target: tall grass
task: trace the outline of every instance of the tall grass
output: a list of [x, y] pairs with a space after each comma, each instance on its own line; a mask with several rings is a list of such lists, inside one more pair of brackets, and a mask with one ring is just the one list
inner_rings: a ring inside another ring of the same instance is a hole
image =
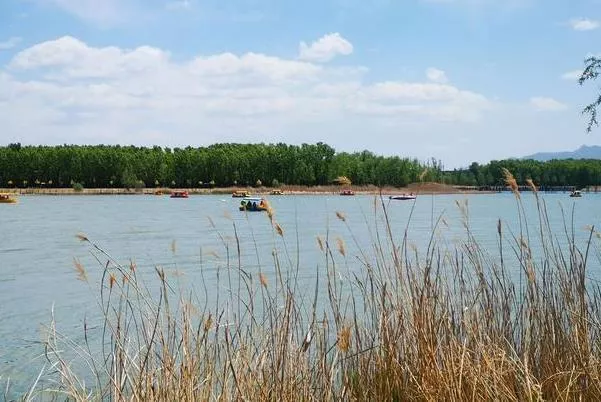
[[[50, 369], [46, 376], [52, 381], [31, 391], [28, 397], [53, 397], [77, 400], [188, 401], [217, 400], [377, 400], [381, 401], [424, 400], [601, 400], [600, 341], [601, 294], [598, 286], [588, 275], [589, 258], [598, 234], [590, 227], [588, 241], [580, 246], [568, 222], [563, 233], [553, 233], [544, 201], [534, 191], [538, 216], [526, 216], [523, 200], [515, 188], [518, 231], [510, 233], [499, 220], [497, 227], [498, 249], [483, 249], [470, 229], [468, 203], [458, 202], [466, 234], [461, 244], [452, 246], [436, 234], [446, 223], [442, 216], [435, 223], [428, 246], [419, 250], [408, 243], [408, 230], [396, 234], [389, 223], [386, 203], [381, 196], [374, 199], [373, 218], [382, 223], [372, 234], [372, 246], [351, 257], [343, 238], [319, 237], [315, 243], [324, 259], [316, 269], [310, 290], [298, 279], [302, 260], [290, 256], [288, 243], [296, 240], [278, 224], [272, 210], [267, 214], [273, 227], [274, 249], [271, 262], [250, 273], [240, 255], [240, 239], [234, 224], [235, 241], [231, 245], [220, 232], [227, 260], [226, 268], [218, 270], [219, 280], [226, 282], [232, 293], [218, 295], [215, 302], [191, 292], [157, 266], [152, 281], [142, 280], [134, 264], [124, 267], [86, 236], [79, 237], [93, 249], [104, 274], [99, 284], [91, 283], [85, 267], [76, 261], [76, 277], [98, 289], [99, 323], [86, 323], [84, 343], [78, 346], [59, 334], [54, 323], [49, 328], [45, 351]], [[96, 324], [101, 335], [93, 339], [87, 333]], [[359, 246], [350, 228], [345, 240]], [[340, 211], [335, 217], [347, 225], [347, 217]], [[75, 358], [66, 359], [64, 350], [75, 351]], [[508, 186], [515, 182], [509, 171], [505, 173]], [[539, 241], [534, 254], [530, 235]]]

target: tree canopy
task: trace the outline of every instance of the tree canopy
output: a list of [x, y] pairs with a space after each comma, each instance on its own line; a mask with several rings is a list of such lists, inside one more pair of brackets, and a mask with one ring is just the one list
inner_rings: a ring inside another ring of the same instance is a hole
[[212, 187], [272, 185], [320, 185], [337, 184], [372, 185], [401, 187], [413, 182], [443, 182], [447, 184], [474, 186], [492, 186], [503, 185], [502, 167], [510, 170], [521, 185], [529, 178], [540, 186], [576, 186], [601, 185], [601, 160], [554, 160], [546, 162], [512, 159], [491, 162], [483, 165], [474, 162], [468, 168], [444, 171], [442, 163], [433, 159], [426, 162], [395, 156], [380, 156], [368, 151], [350, 153], [337, 152], [325, 143], [295, 145], [279, 144], [250, 144], [222, 143], [204, 147], [173, 148], [102, 145], [23, 146], [15, 143], [0, 148], [0, 187], [70, 187], [78, 183], [88, 188], [133, 187]]
[[[369, 184], [403, 186], [416, 180], [426, 166], [415, 159], [379, 156], [367, 151], [353, 153], [337, 152], [330, 146], [321, 142], [316, 144], [288, 145], [283, 143], [273, 144], [248, 144], [224, 143], [198, 148], [175, 148], [96, 145], [92, 146], [69, 145], [57, 146], [23, 146], [14, 143], [0, 149], [0, 187], [44, 185], [50, 187], [69, 187], [76, 183], [82, 183], [86, 188], [143, 186], [150, 187], [166, 186], [177, 187], [192, 187], [270, 184], [319, 185], [331, 184], [337, 177], [346, 176], [353, 184], [362, 185]], [[434, 179], [436, 171], [432, 171], [430, 179]]]
[[519, 184], [525, 185], [527, 179], [531, 179], [537, 186], [572, 186], [581, 187], [601, 185], [601, 160], [593, 159], [557, 159], [544, 162], [533, 160], [508, 159], [499, 161], [492, 161], [484, 165], [473, 162], [468, 169], [460, 169], [443, 173], [444, 181], [450, 184], [473, 186], [499, 186], [504, 185], [504, 179], [502, 168], [508, 169], [514, 176]]

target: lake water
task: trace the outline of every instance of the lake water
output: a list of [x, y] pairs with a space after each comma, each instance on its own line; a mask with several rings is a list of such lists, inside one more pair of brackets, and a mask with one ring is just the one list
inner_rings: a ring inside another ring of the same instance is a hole
[[[117, 260], [124, 263], [135, 260], [138, 271], [152, 277], [155, 266], [182, 273], [185, 281], [196, 287], [201, 287], [199, 271], [202, 270], [210, 294], [227, 293], [226, 285], [215, 282], [216, 269], [226, 264], [228, 244], [231, 258], [237, 259], [234, 226], [240, 239], [241, 259], [244, 269], [252, 273], [260, 269], [268, 276], [273, 275], [271, 251], [275, 248], [289, 251], [281, 253], [286, 266], [295, 265], [298, 257], [300, 283], [312, 284], [316, 266], [323, 265], [323, 258], [316, 241], [317, 236], [329, 236], [331, 243], [338, 237], [344, 239], [347, 249], [346, 259], [351, 269], [361, 269], [355, 257], [362, 248], [369, 255], [374, 239], [376, 226], [383, 227], [381, 212], [374, 216], [374, 196], [341, 197], [337, 195], [271, 196], [270, 201], [275, 210], [275, 219], [285, 231], [283, 240], [273, 233], [265, 213], [241, 213], [237, 208], [239, 200], [224, 196], [201, 195], [183, 199], [153, 196], [127, 196], [22, 196], [18, 205], [0, 205], [0, 377], [3, 384], [10, 376], [14, 392], [20, 392], [33, 381], [43, 364], [40, 328], [49, 323], [53, 306], [57, 321], [64, 333], [75, 338], [81, 335], [84, 317], [97, 315], [97, 282], [103, 267], [94, 257], [90, 246], [76, 238], [77, 233], [83, 233]], [[406, 226], [410, 242], [420, 248], [427, 244], [434, 221], [442, 214], [444, 221], [439, 232], [450, 248], [465, 239], [462, 216], [455, 202], [468, 200], [470, 228], [482, 245], [494, 254], [497, 246], [497, 219], [517, 231], [517, 208], [514, 196], [509, 193], [496, 194], [419, 196], [409, 223], [413, 201], [385, 201], [395, 239], [401, 241]], [[580, 199], [571, 199], [564, 193], [540, 195], [547, 203], [551, 225], [559, 234], [563, 231], [562, 204], [570, 224], [572, 207], [575, 206], [573, 226], [578, 240], [587, 239], [586, 225], [601, 225], [601, 195], [586, 194]], [[72, 264], [75, 257], [88, 269], [93, 288], [78, 280]], [[538, 221], [533, 194], [523, 194], [523, 204], [532, 225]], [[591, 276], [599, 275], [599, 262], [591, 261]], [[345, 214], [346, 224], [336, 217], [336, 210]]]

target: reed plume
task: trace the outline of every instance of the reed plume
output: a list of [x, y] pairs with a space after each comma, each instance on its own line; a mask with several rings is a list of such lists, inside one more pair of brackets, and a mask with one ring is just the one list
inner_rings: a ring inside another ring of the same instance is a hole
[[84, 267], [80, 262], [79, 260], [74, 258], [73, 261], [74, 265], [77, 275], [77, 279], [86, 282], [88, 281], [87, 273]]
[[511, 172], [507, 169], [503, 167], [502, 170], [503, 175], [505, 183], [511, 190], [518, 199], [520, 199], [519, 187], [515, 178]]

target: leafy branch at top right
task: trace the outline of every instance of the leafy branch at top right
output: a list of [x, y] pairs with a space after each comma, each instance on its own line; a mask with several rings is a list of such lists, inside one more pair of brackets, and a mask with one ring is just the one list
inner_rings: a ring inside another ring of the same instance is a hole
[[[585, 68], [578, 80], [578, 84], [582, 85], [587, 81], [596, 79], [601, 74], [601, 58], [592, 56], [585, 59]], [[598, 126], [598, 109], [601, 105], [601, 92], [595, 100], [583, 109], [582, 113], [589, 116], [589, 119], [587, 128], [587, 132], [591, 131], [593, 126]]]

